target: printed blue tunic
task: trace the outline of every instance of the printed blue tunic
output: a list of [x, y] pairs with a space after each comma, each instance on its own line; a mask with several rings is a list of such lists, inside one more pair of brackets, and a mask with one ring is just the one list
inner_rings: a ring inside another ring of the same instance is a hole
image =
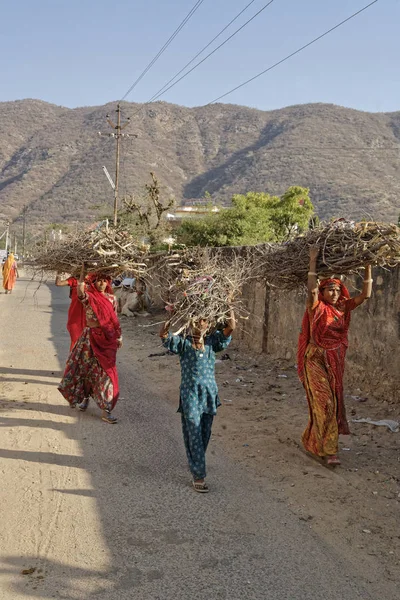
[[202, 414], [215, 415], [220, 404], [217, 385], [215, 379], [215, 365], [216, 353], [221, 351], [227, 347], [231, 341], [231, 336], [226, 337], [221, 331], [217, 331], [204, 339], [204, 350], [194, 349], [192, 343], [192, 338], [169, 334], [163, 342], [164, 347], [180, 357], [181, 371], [180, 399], [178, 411], [195, 424], [199, 426]]

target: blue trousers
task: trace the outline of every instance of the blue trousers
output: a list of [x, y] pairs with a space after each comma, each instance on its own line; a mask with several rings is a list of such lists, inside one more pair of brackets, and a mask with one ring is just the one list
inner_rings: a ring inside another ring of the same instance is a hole
[[206, 463], [205, 456], [207, 448], [211, 435], [213, 419], [213, 415], [203, 413], [200, 424], [196, 425], [182, 414], [181, 415], [183, 437], [190, 470], [194, 479], [203, 479], [206, 475]]

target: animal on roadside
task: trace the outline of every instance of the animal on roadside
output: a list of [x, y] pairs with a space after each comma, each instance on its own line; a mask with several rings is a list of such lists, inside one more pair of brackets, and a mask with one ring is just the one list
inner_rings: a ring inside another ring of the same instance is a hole
[[134, 280], [133, 286], [130, 289], [125, 297], [123, 304], [121, 298], [121, 315], [129, 317], [137, 315], [143, 316], [147, 316], [151, 304], [145, 281], [140, 278]]

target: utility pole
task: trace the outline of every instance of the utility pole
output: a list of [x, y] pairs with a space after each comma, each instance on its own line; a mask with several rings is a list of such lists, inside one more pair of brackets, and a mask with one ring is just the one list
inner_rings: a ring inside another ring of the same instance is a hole
[[10, 224], [9, 221], [7, 221], [6, 226], [6, 233], [5, 248], [7, 254], [9, 239], [9, 228]]
[[99, 135], [107, 135], [116, 139], [116, 152], [115, 171], [114, 194], [114, 205], [113, 216], [114, 226], [117, 226], [118, 214], [118, 196], [119, 182], [120, 160], [120, 143], [122, 137], [139, 137], [135, 134], [123, 134], [122, 131], [130, 124], [130, 118], [121, 126], [121, 108], [119, 102], [116, 109], [117, 117], [117, 123], [115, 124], [111, 119], [109, 114], [106, 115], [107, 122], [115, 132], [110, 134], [103, 134], [99, 131]]
[[25, 249], [26, 229], [26, 215], [28, 208], [26, 204], [23, 208], [22, 212], [23, 220], [23, 224], [22, 243], [22, 255], [24, 258], [25, 254]]

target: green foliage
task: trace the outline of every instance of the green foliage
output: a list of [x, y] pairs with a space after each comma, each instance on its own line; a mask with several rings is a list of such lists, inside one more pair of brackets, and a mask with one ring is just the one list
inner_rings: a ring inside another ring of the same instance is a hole
[[307, 229], [314, 210], [313, 206], [309, 197], [309, 190], [298, 186], [292, 186], [280, 197], [258, 192], [249, 192], [245, 195], [234, 195], [232, 199], [232, 207], [206, 217], [202, 219], [187, 219], [182, 222], [181, 226], [177, 231], [177, 237], [180, 242], [190, 246], [227, 246], [250, 245], [263, 242], [278, 242], [283, 241]]

